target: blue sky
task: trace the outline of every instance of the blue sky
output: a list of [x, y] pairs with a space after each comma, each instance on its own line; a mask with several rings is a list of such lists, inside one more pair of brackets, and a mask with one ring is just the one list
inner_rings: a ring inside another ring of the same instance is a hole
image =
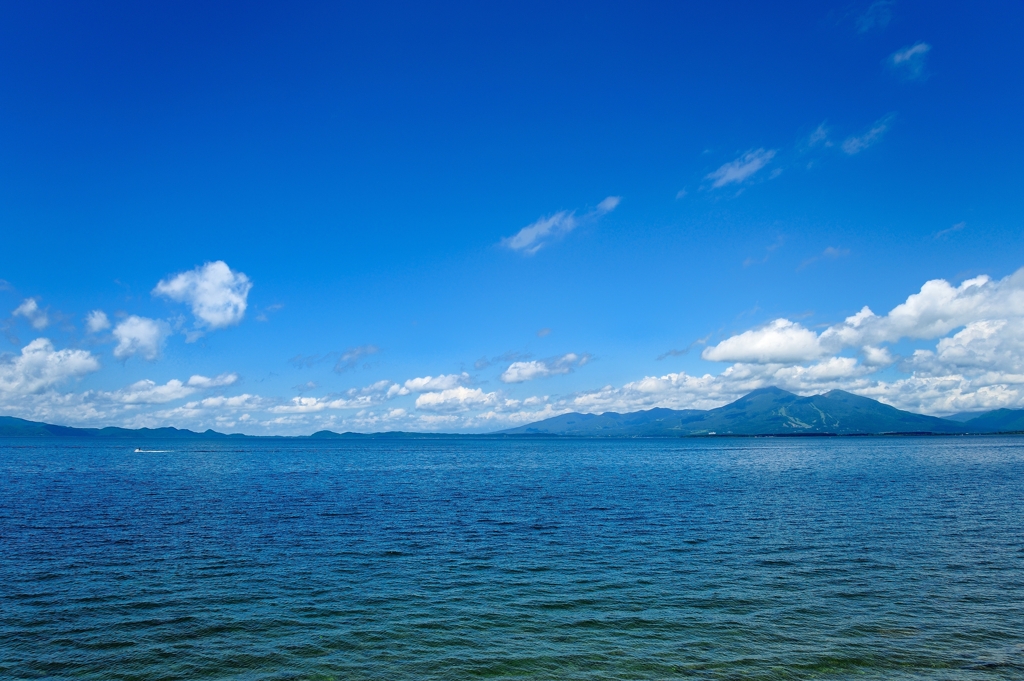
[[755, 3], [424, 5], [110, 3], [5, 5], [0, 23], [0, 315], [0, 413], [74, 425], [173, 426], [255, 433], [308, 433], [318, 429], [490, 431], [562, 412], [718, 406], [764, 384], [809, 394], [840, 388], [934, 415], [1024, 404], [1024, 274], [1013, 276], [1024, 264], [1024, 55], [1024, 6], [1017, 2], [966, 5], [898, 2], [790, 3], [784, 10]]

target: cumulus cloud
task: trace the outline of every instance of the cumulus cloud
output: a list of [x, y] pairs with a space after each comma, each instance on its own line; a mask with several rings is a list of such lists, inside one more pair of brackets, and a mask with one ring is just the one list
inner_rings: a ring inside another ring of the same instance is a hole
[[499, 398], [496, 392], [485, 393], [481, 388], [468, 388], [461, 386], [441, 391], [424, 393], [418, 396], [415, 403], [417, 409], [440, 412], [455, 411], [462, 411], [475, 407], [491, 406], [499, 402]]
[[[720, 406], [760, 387], [776, 386], [804, 395], [840, 388], [913, 411], [936, 414], [1007, 407], [1024, 408], [1024, 269], [1001, 279], [975, 277], [956, 284], [940, 279], [929, 281], [885, 314], [875, 314], [869, 307], [829, 326], [812, 327], [784, 318], [736, 334], [703, 350], [703, 359], [728, 363], [723, 370], [698, 376], [683, 372], [651, 375], [623, 384], [563, 395], [515, 395], [526, 386], [491, 392], [467, 385], [471, 379], [467, 373], [422, 376], [399, 382], [384, 381], [321, 397], [301, 396], [285, 402], [251, 395], [195, 397], [198, 391], [235, 385], [238, 374], [226, 373], [212, 378], [196, 375], [185, 381], [140, 381], [115, 392], [60, 393], [55, 389], [62, 381], [97, 370], [99, 362], [86, 351], [56, 351], [45, 338], [33, 342], [17, 357], [0, 358], [0, 401], [5, 411], [43, 420], [109, 425], [113, 418], [128, 426], [184, 424], [230, 431], [238, 425], [261, 432], [307, 433], [324, 428], [335, 430], [495, 430], [569, 412], [632, 411], [654, 407], [705, 409]], [[517, 385], [579, 365], [584, 359], [573, 353], [545, 360], [514, 359], [502, 376]], [[171, 405], [175, 400], [194, 400], [180, 406]], [[408, 404], [391, 403], [406, 395]]]
[[569, 353], [563, 356], [548, 360], [518, 361], [513, 363], [501, 374], [500, 380], [505, 383], [519, 383], [553, 375], [570, 373], [576, 367], [584, 365], [589, 359], [588, 355], [580, 356], [574, 353]]
[[187, 386], [181, 381], [177, 379], [171, 379], [166, 384], [160, 385], [151, 380], [141, 380], [121, 390], [107, 394], [114, 400], [127, 404], [162, 404], [187, 397], [194, 393], [195, 389]]
[[825, 352], [821, 345], [817, 334], [799, 324], [786, 319], [778, 319], [760, 328], [749, 330], [729, 338], [716, 345], [705, 348], [701, 355], [703, 359], [722, 362], [771, 363], [803, 362], [821, 357]]
[[432, 391], [441, 391], [454, 388], [468, 381], [470, 377], [468, 373], [464, 372], [460, 374], [439, 375], [435, 377], [428, 376], [406, 380], [403, 385], [401, 394], [418, 393]]
[[39, 307], [37, 300], [34, 298], [27, 298], [11, 313], [16, 317], [20, 316], [26, 319], [34, 329], [39, 330], [46, 328], [49, 324], [49, 319], [47, 313]]
[[854, 155], [879, 142], [890, 127], [895, 117], [895, 113], [891, 113], [876, 121], [870, 129], [861, 135], [848, 137], [842, 144], [842, 148], [845, 153], [849, 155]]
[[577, 217], [575, 211], [561, 211], [550, 216], [540, 218], [535, 222], [523, 228], [513, 236], [502, 239], [501, 244], [507, 248], [528, 255], [533, 255], [552, 240], [569, 233], [581, 224], [601, 217], [614, 210], [620, 203], [622, 197], [610, 196], [600, 202], [596, 208], [581, 217]]
[[104, 311], [98, 309], [89, 312], [86, 318], [86, 328], [89, 333], [97, 333], [110, 328], [111, 324], [108, 317]]
[[271, 407], [268, 412], [281, 414], [293, 414], [312, 413], [330, 410], [362, 409], [378, 405], [396, 395], [400, 386], [387, 380], [382, 380], [361, 388], [352, 388], [339, 396], [309, 397], [301, 396], [293, 398], [288, 402]]
[[[778, 385], [801, 393], [834, 386], [879, 399], [902, 408], [939, 414], [955, 411], [1024, 405], [1024, 302], [1024, 269], [997, 281], [982, 275], [954, 285], [943, 279], [931, 280], [885, 315], [877, 315], [867, 307], [818, 333], [788, 319], [778, 319], [764, 326], [737, 334], [703, 351], [704, 359], [735, 363], [717, 376], [693, 377], [671, 374], [658, 378], [649, 377], [618, 390], [597, 391], [582, 398], [597, 402], [650, 404], [636, 396], [658, 394], [662, 405], [675, 399], [694, 404], [709, 398], [734, 396], [763, 385]], [[937, 341], [934, 349], [916, 349], [910, 358], [900, 360], [887, 345], [905, 341]], [[895, 364], [909, 376], [890, 381], [873, 379], [870, 374]], [[848, 350], [859, 353], [863, 362], [838, 354]], [[691, 395], [680, 387], [694, 388]]]
[[760, 148], [748, 152], [735, 160], [724, 164], [713, 172], [707, 175], [704, 179], [711, 180], [713, 188], [719, 188], [731, 184], [741, 184], [750, 178], [769, 163], [777, 153], [775, 150], [767, 150]]
[[[813, 394], [838, 388], [881, 400], [901, 409], [936, 415], [1002, 408], [1024, 408], [1024, 268], [998, 281], [981, 275], [957, 285], [934, 279], [885, 314], [875, 314], [867, 307], [818, 333], [790, 320], [776, 320], [762, 327], [734, 335], [702, 353], [703, 358], [733, 363], [718, 375], [692, 376], [684, 373], [649, 376], [617, 388], [610, 386], [580, 393], [553, 405], [555, 410], [570, 407], [574, 412], [631, 411], [653, 407], [707, 409], [719, 406], [757, 388], [773, 385], [802, 394]], [[916, 348], [909, 357], [899, 358], [888, 345], [901, 342], [935, 341], [933, 348]], [[861, 358], [840, 354], [850, 350]], [[896, 373], [879, 374], [885, 367]]]
[[171, 333], [170, 327], [166, 322], [132, 315], [119, 322], [114, 328], [112, 333], [117, 342], [113, 352], [114, 356], [119, 359], [125, 359], [137, 355], [151, 361], [156, 359], [160, 356], [165, 340]]
[[926, 282], [918, 292], [883, 316], [876, 315], [867, 307], [818, 334], [788, 319], [777, 319], [763, 327], [743, 332], [704, 350], [701, 357], [713, 361], [766, 363], [807, 361], [851, 347], [877, 346], [905, 339], [937, 339], [956, 329], [977, 321], [1024, 315], [1024, 268], [997, 282], [985, 276], [969, 279], [956, 286], [940, 279]]
[[72, 378], [76, 378], [98, 370], [100, 366], [98, 361], [89, 351], [70, 349], [56, 350], [50, 340], [45, 338], [37, 338], [22, 348], [20, 354], [13, 357], [0, 359], [0, 394], [6, 397], [36, 393], [52, 387]]
[[205, 390], [232, 385], [238, 378], [237, 374], [231, 373], [225, 373], [214, 378], [210, 378], [199, 375], [194, 375], [186, 382], [176, 379], [171, 379], [162, 385], [147, 379], [138, 381], [121, 390], [100, 394], [118, 403], [133, 405], [148, 404], [162, 404], [186, 398], [201, 390]]
[[821, 341], [831, 347], [856, 346], [898, 341], [902, 338], [923, 339], [939, 338], [958, 328], [977, 321], [1024, 316], [1024, 268], [996, 282], [985, 275], [966, 280], [956, 287], [945, 280], [938, 279], [926, 282], [918, 293], [909, 296], [905, 302], [892, 309], [887, 315], [877, 316], [867, 306], [840, 324], [832, 326], [822, 333]]
[[899, 50], [890, 56], [888, 61], [891, 67], [909, 79], [919, 79], [924, 76], [925, 61], [927, 54], [931, 51], [931, 46], [923, 42], [919, 42], [911, 46]]
[[153, 290], [153, 294], [163, 296], [175, 301], [189, 304], [198, 324], [209, 329], [219, 329], [242, 322], [247, 306], [247, 297], [253, 285], [244, 273], [232, 271], [224, 261], [215, 261], [160, 281]]
[[201, 389], [209, 389], [219, 387], [223, 387], [232, 385], [238, 381], [238, 374], [234, 373], [224, 373], [212, 378], [207, 377], [200, 375], [194, 375], [190, 377], [187, 384], [189, 386]]

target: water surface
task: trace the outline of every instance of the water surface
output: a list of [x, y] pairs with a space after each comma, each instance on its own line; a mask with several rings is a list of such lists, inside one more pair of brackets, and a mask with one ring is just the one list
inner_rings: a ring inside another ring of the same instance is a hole
[[275, 440], [148, 443], [145, 448], [170, 451], [135, 453], [136, 442], [0, 439], [0, 676], [5, 678], [144, 679], [669, 679], [1024, 679], [1024, 438], [919, 438], [507, 441], [472, 440], [333, 442]]

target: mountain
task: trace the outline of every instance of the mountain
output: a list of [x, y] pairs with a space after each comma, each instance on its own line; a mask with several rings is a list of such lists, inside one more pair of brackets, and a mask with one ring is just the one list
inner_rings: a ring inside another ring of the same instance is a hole
[[609, 413], [597, 415], [567, 414], [501, 432], [505, 434], [524, 434], [575, 436], [674, 437], [689, 435], [725, 434], [746, 435], [927, 433], [948, 433], [981, 432], [962, 424], [939, 418], [906, 412], [838, 389], [821, 395], [802, 397], [774, 387], [756, 390], [730, 404], [711, 410], [683, 410], [655, 409], [625, 414]]
[[544, 434], [568, 436], [577, 436], [632, 437], [636, 436], [661, 437], [668, 435], [680, 435], [689, 432], [688, 425], [693, 420], [702, 418], [707, 412], [700, 410], [675, 410], [659, 408], [624, 414], [612, 412], [600, 414], [587, 414], [573, 413], [561, 415], [528, 425], [500, 432], [504, 434]]
[[54, 425], [5, 416], [0, 416], [0, 436], [9, 437], [67, 437], [157, 439], [204, 438], [247, 437], [243, 435], [227, 435], [211, 430], [200, 433], [192, 431], [168, 427], [151, 429], [149, 428], [131, 429], [112, 427], [100, 428], [79, 428]]
[[988, 412], [966, 421], [964, 425], [973, 432], [1024, 432], [1024, 410], [1016, 410], [1003, 408]]
[[342, 433], [326, 430], [320, 430], [308, 436], [298, 436], [321, 440], [348, 440], [353, 439], [357, 440], [376, 439], [441, 439], [483, 437], [480, 435], [452, 434], [447, 433], [392, 431], [369, 433], [358, 433], [349, 431]]

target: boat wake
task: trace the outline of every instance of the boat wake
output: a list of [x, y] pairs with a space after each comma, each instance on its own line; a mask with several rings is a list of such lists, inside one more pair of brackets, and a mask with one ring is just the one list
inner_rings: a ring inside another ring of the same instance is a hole
[[145, 450], [140, 448], [136, 448], [133, 453], [168, 453], [173, 450]]

